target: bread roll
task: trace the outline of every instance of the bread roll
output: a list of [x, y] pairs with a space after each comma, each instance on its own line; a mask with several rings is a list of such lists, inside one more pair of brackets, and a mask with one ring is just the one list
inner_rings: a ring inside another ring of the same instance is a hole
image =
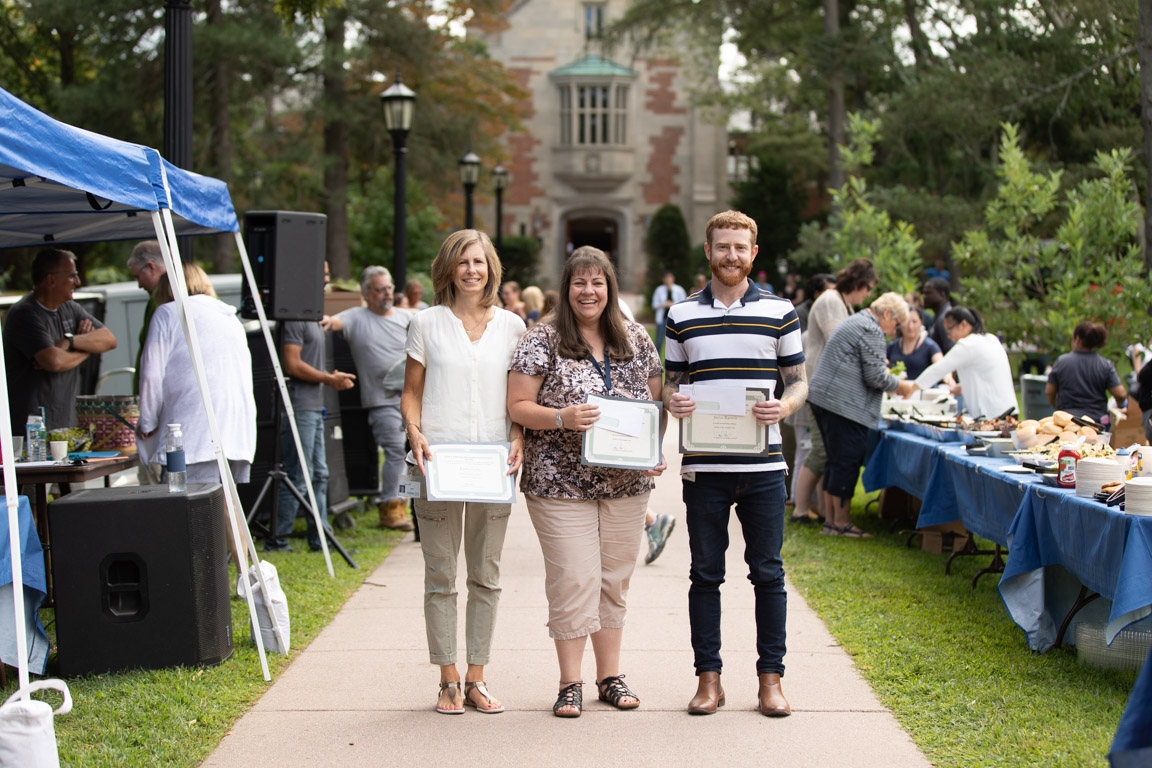
[[1058, 441], [1061, 445], [1074, 442], [1080, 436], [1075, 432], [1064, 431], [1059, 436]]
[[1063, 432], [1062, 428], [1052, 423], [1042, 424], [1038, 431], [1039, 433], [1044, 434], [1058, 435]]
[[1065, 411], [1059, 410], [1052, 413], [1053, 422], [1057, 425], [1063, 427], [1071, 423], [1072, 418], [1071, 414]]
[[1018, 430], [1031, 429], [1033, 433], [1040, 427], [1040, 421], [1029, 419], [1020, 422], [1017, 427]]
[[1054, 421], [1052, 416], [1047, 416], [1040, 419], [1038, 423], [1042, 427], [1046, 425], [1053, 424]]
[[1096, 429], [1092, 427], [1088, 426], [1083, 426], [1078, 429], [1078, 434], [1083, 436], [1092, 437], [1096, 436], [1098, 433]]

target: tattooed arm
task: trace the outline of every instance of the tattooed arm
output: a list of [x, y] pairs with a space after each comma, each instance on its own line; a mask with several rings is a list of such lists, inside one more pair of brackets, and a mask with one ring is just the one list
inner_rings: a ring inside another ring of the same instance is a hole
[[695, 409], [695, 402], [687, 396], [679, 393], [680, 385], [689, 383], [689, 375], [687, 371], [668, 371], [662, 393], [662, 399], [665, 407], [671, 415], [677, 418], [682, 418], [692, 413]]
[[780, 374], [785, 384], [784, 392], [779, 400], [774, 399], [758, 403], [753, 406], [753, 413], [762, 424], [775, 424], [794, 412], [806, 402], [808, 390], [804, 364], [796, 366], [780, 367]]

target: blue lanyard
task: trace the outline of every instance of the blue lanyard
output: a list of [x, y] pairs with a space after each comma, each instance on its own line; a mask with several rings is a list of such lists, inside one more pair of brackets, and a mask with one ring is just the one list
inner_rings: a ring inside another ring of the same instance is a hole
[[607, 395], [612, 392], [610, 356], [607, 350], [605, 350], [605, 355], [604, 368], [602, 369], [597, 360], [590, 353], [589, 358], [597, 373], [601, 376], [604, 381]]

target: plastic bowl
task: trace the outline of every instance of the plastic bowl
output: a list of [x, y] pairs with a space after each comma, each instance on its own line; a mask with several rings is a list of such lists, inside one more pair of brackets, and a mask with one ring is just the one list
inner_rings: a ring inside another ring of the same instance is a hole
[[988, 456], [996, 458], [1006, 458], [1008, 451], [1012, 450], [1014, 444], [1012, 440], [1008, 438], [994, 437], [983, 437], [979, 439], [987, 446], [988, 452]]
[[1038, 473], [1043, 483], [1046, 485], [1054, 487], [1058, 487], [1058, 474], [1054, 473]]

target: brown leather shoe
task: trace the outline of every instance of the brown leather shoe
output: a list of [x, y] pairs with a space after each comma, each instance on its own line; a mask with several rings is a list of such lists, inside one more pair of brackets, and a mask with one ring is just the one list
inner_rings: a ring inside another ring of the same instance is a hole
[[782, 691], [780, 674], [774, 673], [763, 673], [759, 676], [759, 695], [758, 708], [761, 714], [770, 717], [785, 717], [791, 714], [791, 709]]
[[717, 709], [725, 705], [725, 695], [720, 682], [720, 672], [701, 672], [698, 677], [698, 688], [696, 693], [689, 703], [687, 710], [689, 714], [698, 715], [706, 715], [715, 713]]

